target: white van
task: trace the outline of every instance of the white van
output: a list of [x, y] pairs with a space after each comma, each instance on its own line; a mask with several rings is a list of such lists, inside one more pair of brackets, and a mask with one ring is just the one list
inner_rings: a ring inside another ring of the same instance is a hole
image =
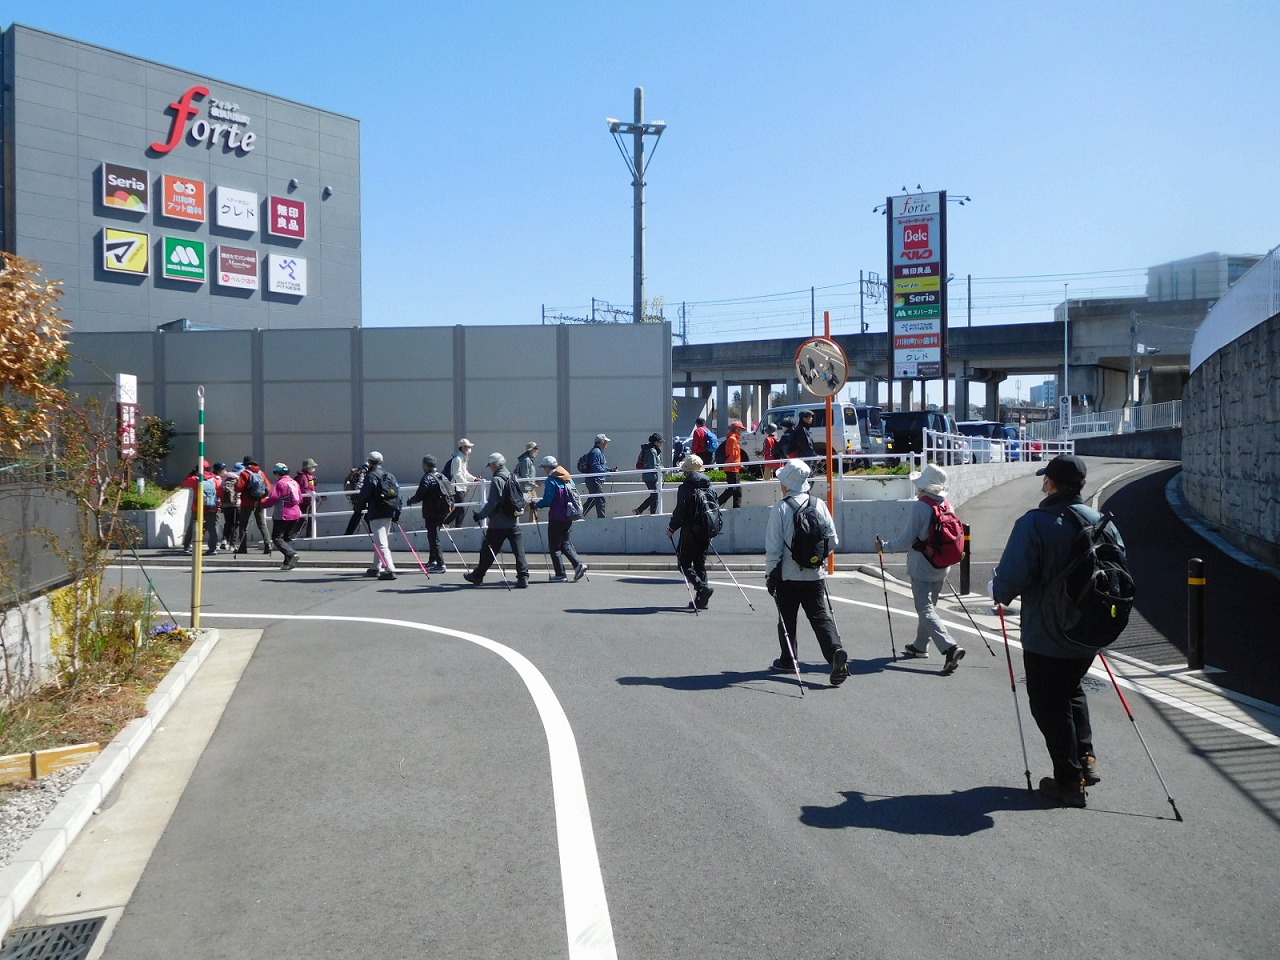
[[[834, 450], [850, 456], [861, 454], [885, 455], [886, 451], [880, 420], [880, 406], [832, 402], [833, 417], [832, 432]], [[823, 456], [826, 452], [826, 407], [824, 401], [769, 408], [746, 444], [753, 459], [761, 459], [767, 427], [771, 424], [777, 425], [779, 438], [783, 431], [783, 420], [789, 417], [798, 423], [800, 411], [813, 411], [814, 421], [810, 430], [816, 451]], [[856, 466], [868, 466], [878, 461], [868, 460], [858, 462]], [[847, 468], [854, 466], [846, 463]]]

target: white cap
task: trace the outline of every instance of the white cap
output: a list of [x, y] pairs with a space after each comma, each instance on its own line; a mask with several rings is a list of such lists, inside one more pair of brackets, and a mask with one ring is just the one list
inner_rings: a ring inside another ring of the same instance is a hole
[[366, 460], [370, 463], [382, 463], [384, 458], [380, 452], [374, 450], [369, 453]]
[[804, 492], [808, 489], [811, 470], [804, 461], [792, 459], [777, 471], [777, 480], [789, 491], [797, 493]]
[[462, 447], [473, 448], [474, 446], [473, 442], [468, 439], [464, 437], [459, 440], [457, 445], [460, 450]]
[[488, 457], [487, 464], [491, 466], [496, 465], [505, 465], [505, 458], [503, 454], [499, 452], [494, 452]]
[[604, 442], [611, 442], [610, 438], [603, 433], [600, 433], [595, 436], [595, 443]]

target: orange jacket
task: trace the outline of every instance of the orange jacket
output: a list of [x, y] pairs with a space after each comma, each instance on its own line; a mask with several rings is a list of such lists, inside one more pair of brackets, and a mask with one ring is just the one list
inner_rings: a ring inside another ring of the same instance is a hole
[[725, 472], [739, 473], [741, 469], [742, 452], [738, 431], [730, 431], [724, 442], [725, 446], [725, 462], [722, 466]]

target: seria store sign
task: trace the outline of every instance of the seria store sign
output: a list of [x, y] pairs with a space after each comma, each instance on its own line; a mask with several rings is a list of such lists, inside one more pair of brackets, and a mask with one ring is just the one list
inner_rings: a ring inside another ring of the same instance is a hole
[[[167, 154], [180, 145], [184, 137], [193, 145], [205, 144], [208, 149], [221, 143], [226, 150], [245, 155], [254, 149], [257, 134], [246, 129], [251, 119], [242, 113], [238, 104], [217, 98], [210, 98], [210, 89], [197, 84], [189, 88], [166, 109], [173, 111], [168, 139], [150, 144], [150, 148], [159, 154]], [[199, 116], [201, 111], [196, 103], [208, 97], [208, 118]]]

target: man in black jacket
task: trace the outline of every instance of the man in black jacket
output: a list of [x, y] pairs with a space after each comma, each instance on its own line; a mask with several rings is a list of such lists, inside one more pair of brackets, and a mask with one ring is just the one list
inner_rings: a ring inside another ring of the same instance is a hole
[[398, 490], [392, 496], [391, 489], [395, 482], [394, 478], [383, 469], [383, 455], [377, 451], [371, 451], [367, 458], [369, 468], [358, 498], [356, 509], [364, 515], [374, 542], [374, 564], [366, 570], [366, 576], [375, 576], [380, 580], [396, 580], [396, 572], [389, 545], [389, 531], [392, 524], [398, 522], [401, 514], [401, 501]]
[[452, 499], [446, 490], [441, 475], [437, 470], [437, 460], [428, 454], [422, 460], [424, 473], [413, 496], [407, 502], [407, 507], [421, 503], [424, 526], [428, 533], [429, 555], [428, 571], [433, 574], [446, 572], [439, 544], [439, 532], [453, 508]]
[[504, 543], [508, 543], [515, 560], [517, 580], [515, 586], [521, 590], [528, 586], [529, 569], [522, 543], [522, 538], [518, 523], [521, 514], [512, 514], [504, 506], [507, 485], [519, 483], [506, 468], [504, 454], [494, 452], [488, 459], [487, 465], [493, 477], [484, 506], [472, 514], [477, 522], [489, 521], [482, 543], [480, 559], [473, 571], [463, 574], [463, 579], [476, 586], [481, 584], [488, 569], [497, 560], [497, 553]]
[[669, 521], [668, 536], [674, 541], [675, 531], [682, 531], [677, 550], [678, 565], [694, 592], [694, 599], [689, 606], [706, 610], [714, 590], [708, 583], [706, 573], [706, 555], [711, 540], [699, 526], [695, 515], [702, 509], [701, 497], [710, 497], [710, 480], [703, 471], [704, 464], [699, 456], [690, 453], [679, 466], [687, 474], [677, 490], [677, 502]]

